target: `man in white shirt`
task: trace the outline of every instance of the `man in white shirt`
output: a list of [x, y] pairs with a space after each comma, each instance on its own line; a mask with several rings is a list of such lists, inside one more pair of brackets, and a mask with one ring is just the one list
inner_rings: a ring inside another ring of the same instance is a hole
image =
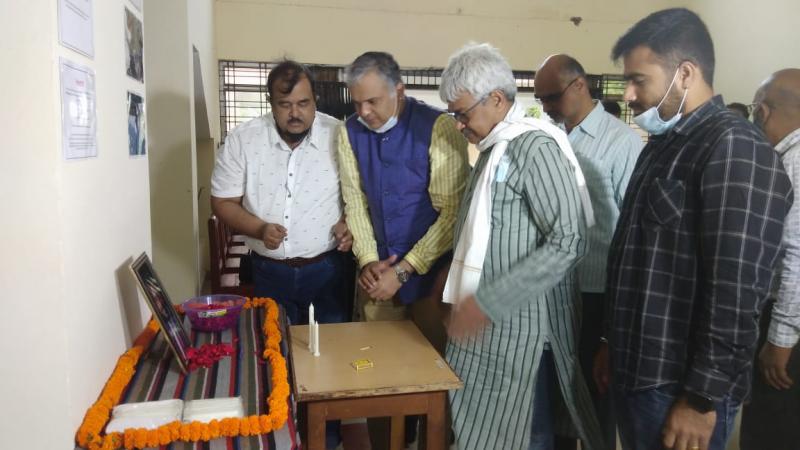
[[[272, 113], [246, 122], [229, 133], [218, 156], [212, 177], [212, 209], [226, 224], [244, 234], [253, 259], [254, 296], [271, 297], [281, 304], [291, 324], [308, 324], [308, 306], [313, 303], [315, 310], [315, 319], [322, 323], [345, 322], [347, 315], [343, 291], [345, 279], [345, 256], [352, 244], [352, 237], [345, 224], [336, 156], [336, 131], [340, 121], [316, 110], [313, 76], [307, 68], [293, 61], [285, 61], [270, 71], [267, 84]], [[326, 434], [326, 447], [333, 448], [341, 442], [337, 423], [330, 422]]]
[[285, 308], [287, 316], [293, 324], [307, 323], [309, 302], [314, 302], [315, 318], [322, 322], [339, 322], [345, 319], [344, 303], [341, 298], [342, 260], [340, 252], [349, 251], [352, 240], [344, 220], [335, 147], [336, 128], [341, 122], [316, 110], [313, 77], [306, 67], [287, 60], [271, 70], [267, 82], [272, 113], [246, 122], [229, 133], [219, 154], [211, 181], [211, 204], [214, 211], [225, 223], [247, 236], [246, 242], [253, 255], [253, 275], [256, 296], [274, 298]]
[[[603, 104], [591, 98], [584, 69], [578, 61], [568, 55], [560, 54], [548, 57], [537, 71], [535, 81], [535, 96], [541, 101], [544, 110], [566, 133], [586, 179], [594, 211], [595, 225], [588, 230], [589, 251], [578, 266], [578, 284], [581, 292], [582, 318], [579, 349], [580, 363], [591, 394], [604, 437], [605, 449], [616, 449], [616, 425], [608, 396], [599, 392], [592, 380], [593, 358], [599, 346], [602, 333], [603, 299], [606, 281], [606, 265], [610, 243], [614, 232], [627, 185], [643, 144], [642, 139], [626, 124], [605, 111]], [[559, 437], [556, 442], [557, 450], [576, 449], [576, 439]]]
[[[772, 297], [765, 308], [761, 320], [761, 335], [757, 366], [761, 376], [754, 376], [752, 399], [743, 409], [741, 443], [742, 450], [772, 450], [794, 448], [800, 440], [800, 354], [797, 343], [800, 338], [800, 207], [796, 199], [786, 218], [782, 240], [785, 254], [775, 274]], [[800, 69], [784, 69], [770, 76], [756, 92], [753, 105], [753, 119], [756, 126], [761, 129], [779, 154], [795, 191], [800, 184]]]

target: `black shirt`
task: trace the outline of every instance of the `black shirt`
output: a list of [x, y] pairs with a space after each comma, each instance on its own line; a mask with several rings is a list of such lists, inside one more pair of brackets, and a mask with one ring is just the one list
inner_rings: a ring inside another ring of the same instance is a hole
[[629, 184], [609, 254], [607, 290], [610, 348], [614, 383], [627, 391], [638, 390], [679, 382], [685, 389], [719, 401], [728, 394], [735, 402], [745, 399], [749, 391], [751, 366], [758, 334], [757, 317], [766, 297], [780, 250], [783, 223], [792, 203], [792, 188], [778, 155], [753, 125], [727, 110], [720, 96], [716, 96], [679, 121], [667, 134], [652, 137], [640, 155]]

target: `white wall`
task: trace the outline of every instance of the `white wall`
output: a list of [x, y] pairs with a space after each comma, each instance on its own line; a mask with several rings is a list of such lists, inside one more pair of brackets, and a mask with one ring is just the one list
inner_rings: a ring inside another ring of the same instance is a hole
[[[126, 93], [129, 88], [144, 93], [144, 87], [125, 76], [123, 0], [94, 1], [95, 58], [90, 60], [58, 45], [56, 0], [38, 0], [24, 2], [3, 2], [0, 23], [4, 44], [0, 52], [3, 61], [15, 63], [2, 73], [6, 106], [2, 111], [4, 163], [0, 165], [0, 184], [6, 209], [1, 220], [3, 255], [0, 276], [6, 310], [0, 341], [3, 360], [0, 417], [0, 449], [43, 449], [72, 448], [73, 436], [88, 406], [95, 400], [120, 354], [126, 349], [148, 315], [123, 265], [138, 254], [151, 249], [147, 158], [131, 159], [128, 155]], [[58, 59], [61, 55], [96, 70], [98, 157], [65, 162], [60, 145], [60, 112]]]
[[[549, 54], [567, 51], [580, 60], [590, 73], [615, 73], [619, 71], [609, 59], [610, 50], [615, 40], [634, 22], [648, 13], [677, 3], [664, 0], [643, 2], [634, 0], [608, 0], [600, 2], [585, 0], [507, 0], [490, 2], [475, 0], [410, 0], [402, 2], [383, 0], [332, 0], [324, 2], [309, 0], [282, 2], [270, 0], [216, 0], [216, 30], [219, 59], [274, 61], [285, 55], [302, 62], [330, 64], [347, 64], [364, 51], [377, 49], [392, 52], [403, 67], [443, 67], [451, 53], [470, 40], [488, 41], [501, 49], [515, 69], [533, 69]], [[569, 19], [573, 16], [583, 17], [580, 26], [575, 26]]]
[[692, 7], [699, 13], [708, 26], [715, 45], [716, 60], [715, 91], [722, 94], [727, 103], [735, 101], [747, 104], [752, 102], [754, 92], [763, 80], [770, 74], [782, 68], [800, 67], [800, 41], [797, 37], [796, 17], [800, 17], [800, 0], [770, 0], [759, 2], [740, 0], [702, 0], [692, 3]]
[[[150, 103], [148, 128], [152, 149], [150, 160], [150, 176], [154, 264], [173, 301], [177, 303], [199, 293], [204, 274], [200, 261], [207, 250], [200, 247], [200, 235], [205, 233], [205, 218], [199, 219], [200, 211], [198, 197], [199, 186], [208, 184], [206, 173], [198, 177], [198, 130], [207, 128], [210, 136], [200, 136], [201, 139], [219, 139], [219, 117], [213, 30], [213, 0], [174, 0], [170, 1], [146, 0], [146, 38], [159, 44], [145, 51], [146, 76], [148, 77], [147, 96]], [[197, 48], [200, 58], [205, 104], [206, 117], [196, 117], [193, 48]], [[205, 156], [214, 145], [205, 141], [199, 148]]]

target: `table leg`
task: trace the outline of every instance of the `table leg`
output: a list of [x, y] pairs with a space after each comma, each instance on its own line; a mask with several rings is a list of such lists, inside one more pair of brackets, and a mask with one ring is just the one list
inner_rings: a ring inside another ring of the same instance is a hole
[[426, 419], [427, 443], [427, 450], [443, 450], [446, 448], [445, 411], [447, 396], [447, 391], [429, 392], [429, 407]]
[[326, 407], [324, 402], [308, 402], [307, 406], [308, 444], [308, 450], [325, 450], [325, 446], [326, 412]]
[[390, 450], [403, 450], [405, 447], [405, 416], [399, 415], [401, 416], [391, 416], [390, 436], [391, 434], [390, 443]]

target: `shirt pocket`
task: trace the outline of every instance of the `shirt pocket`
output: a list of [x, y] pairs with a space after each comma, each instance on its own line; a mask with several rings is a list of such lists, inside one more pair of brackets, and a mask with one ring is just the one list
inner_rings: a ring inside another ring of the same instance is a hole
[[685, 186], [683, 182], [678, 180], [656, 178], [647, 191], [645, 210], [643, 216], [644, 225], [650, 228], [663, 228], [672, 230], [677, 229], [681, 221], [683, 213], [685, 198]]

